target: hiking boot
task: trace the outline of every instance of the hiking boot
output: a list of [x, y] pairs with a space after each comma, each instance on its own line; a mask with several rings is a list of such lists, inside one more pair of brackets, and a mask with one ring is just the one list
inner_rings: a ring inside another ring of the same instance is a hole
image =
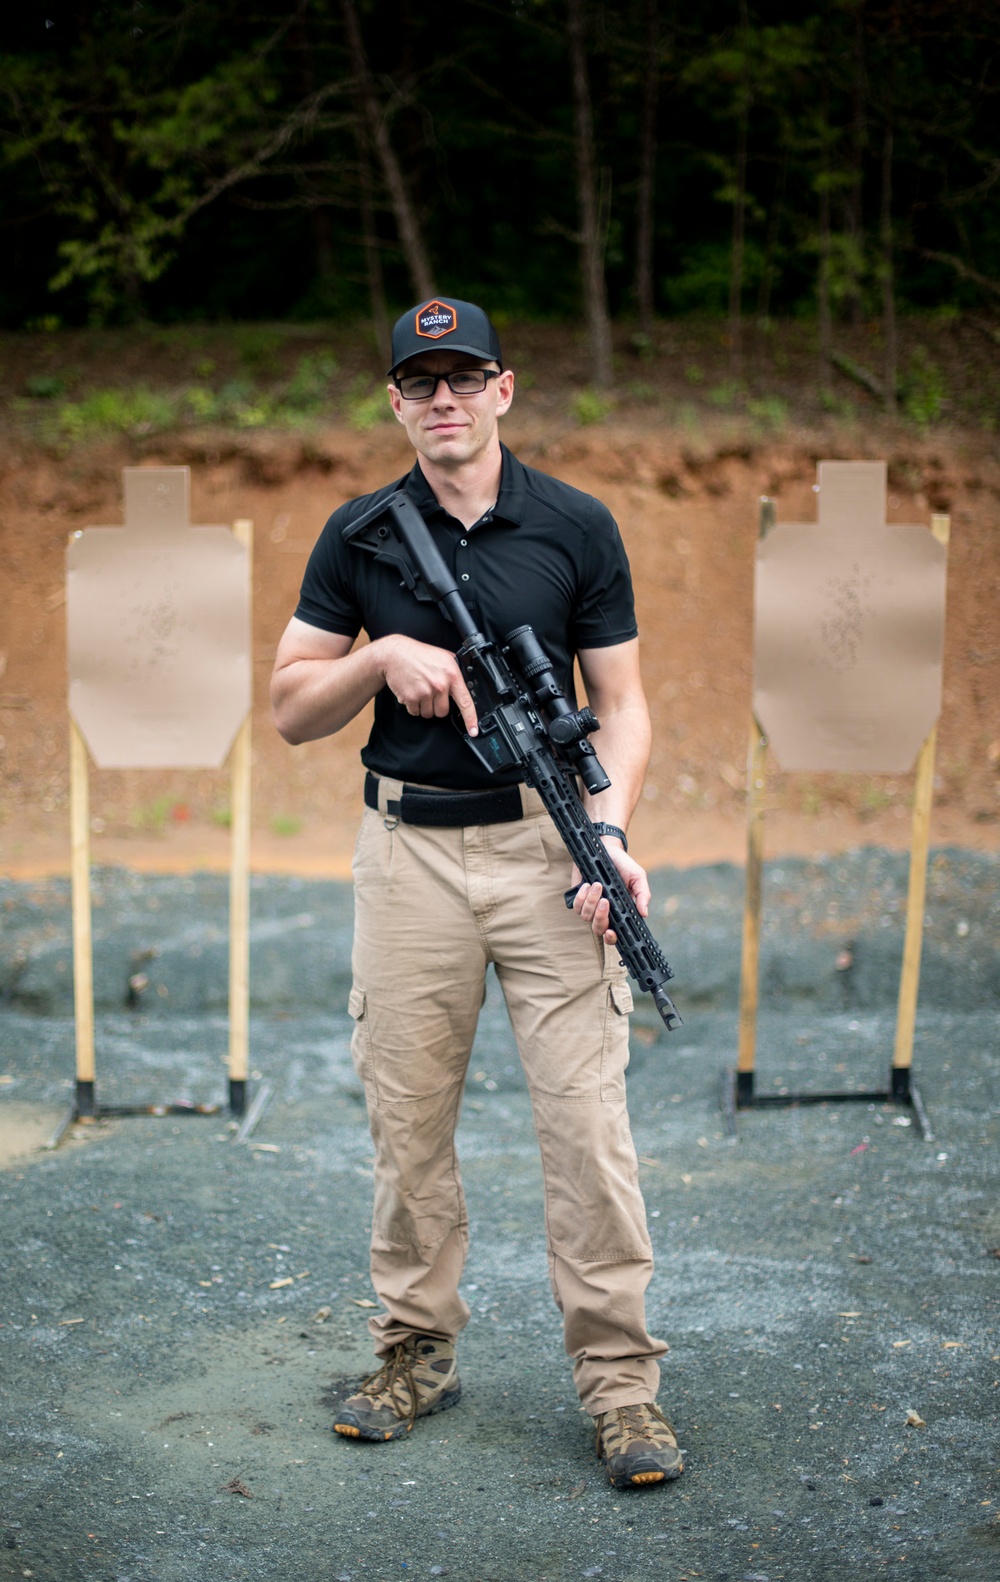
[[655, 1403], [612, 1409], [596, 1416], [596, 1450], [614, 1487], [621, 1488], [650, 1485], [679, 1477], [683, 1470], [683, 1461], [674, 1430]]
[[363, 1381], [361, 1388], [338, 1408], [333, 1427], [335, 1432], [348, 1437], [380, 1442], [395, 1439], [410, 1431], [416, 1419], [445, 1410], [459, 1402], [461, 1391], [454, 1344], [425, 1335], [413, 1335], [406, 1342], [397, 1344], [378, 1370]]

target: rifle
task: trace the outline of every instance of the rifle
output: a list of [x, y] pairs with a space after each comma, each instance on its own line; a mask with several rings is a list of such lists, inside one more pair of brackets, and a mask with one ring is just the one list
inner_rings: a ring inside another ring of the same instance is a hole
[[[456, 656], [478, 713], [479, 736], [470, 738], [458, 718], [466, 743], [490, 773], [516, 767], [525, 783], [538, 792], [584, 882], [598, 882], [610, 904], [609, 926], [615, 931], [620, 959], [642, 990], [650, 993], [668, 1031], [682, 1022], [664, 986], [674, 975], [594, 828], [576, 790], [573, 777], [578, 774], [593, 795], [611, 785], [588, 737], [600, 724], [590, 708], [572, 709], [531, 626], [521, 626], [508, 633], [501, 648], [480, 633], [419, 511], [404, 491], [396, 491], [343, 529], [344, 540], [392, 565], [420, 602], [435, 601], [456, 628], [462, 640]], [[566, 906], [572, 908], [576, 890], [565, 892]]]

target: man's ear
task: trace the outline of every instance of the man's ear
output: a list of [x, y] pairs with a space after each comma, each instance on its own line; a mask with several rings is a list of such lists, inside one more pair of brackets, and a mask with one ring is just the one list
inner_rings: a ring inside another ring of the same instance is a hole
[[507, 411], [512, 403], [514, 388], [515, 376], [512, 370], [504, 370], [497, 382], [498, 396], [498, 416]]
[[398, 389], [393, 382], [387, 383], [387, 390], [390, 402], [394, 415], [398, 421], [402, 422], [401, 399]]

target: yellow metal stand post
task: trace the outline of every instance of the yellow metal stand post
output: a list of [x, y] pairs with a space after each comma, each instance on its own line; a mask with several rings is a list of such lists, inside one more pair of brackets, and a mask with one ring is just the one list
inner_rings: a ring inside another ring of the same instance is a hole
[[[242, 1116], [246, 1107], [246, 1087], [249, 1069], [249, 895], [251, 800], [251, 707], [236, 736], [230, 759], [231, 792], [230, 797], [231, 828], [229, 998], [229, 1104], [232, 1114]], [[253, 522], [244, 519], [234, 522], [233, 533], [246, 550], [252, 609], [253, 565]]]
[[[937, 731], [934, 727], [924, 742], [917, 761], [912, 828], [905, 940], [898, 1001], [896, 1035], [891, 1078], [892, 1097], [914, 1104], [926, 1134], [930, 1134], [918, 1096], [910, 1083], [920, 974], [933, 795]], [[950, 537], [950, 518], [946, 515], [933, 515], [930, 528], [940, 543], [947, 547]]]
[[[722, 1098], [731, 1137], [735, 1137], [735, 1109], [741, 1105], [752, 1103], [759, 994], [760, 927], [762, 895], [767, 740], [755, 717], [751, 714], [747, 766], [747, 848], [745, 897], [743, 917], [740, 984], [738, 1061], [736, 1072], [724, 1071]], [[763, 538], [775, 524], [776, 511], [773, 499], [763, 496], [759, 508], [759, 538]]]
[[759, 997], [759, 970], [764, 838], [764, 799], [766, 784], [766, 758], [767, 740], [756, 719], [751, 719], [747, 774], [747, 843], [746, 880], [742, 940], [739, 1013], [739, 1036], [735, 1099], [737, 1106], [752, 1099]]
[[90, 861], [89, 770], [86, 744], [74, 718], [69, 717], [70, 775], [72, 931], [73, 937], [74, 990], [76, 1065], [76, 1115], [93, 1115], [95, 1108], [95, 1072], [92, 926], [90, 883]]

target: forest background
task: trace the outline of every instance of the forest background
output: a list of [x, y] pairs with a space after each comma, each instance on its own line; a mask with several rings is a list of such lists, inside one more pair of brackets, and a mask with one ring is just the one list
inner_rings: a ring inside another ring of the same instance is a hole
[[884, 315], [888, 341], [901, 308], [970, 311], [1000, 301], [1000, 12], [992, 0], [709, 0], [695, 8], [664, 0], [464, 0], [444, 6], [436, 0], [303, 0], [289, 7], [175, 0], [63, 5], [21, 7], [6, 23], [10, 43], [0, 65], [5, 253], [0, 319], [10, 329], [58, 317], [63, 324], [258, 318], [373, 322], [381, 342], [393, 307], [441, 291], [487, 301], [501, 317], [565, 319], [586, 310], [595, 382], [611, 381], [608, 317], [629, 317], [649, 337], [655, 314], [726, 313], [738, 372], [742, 316], [817, 315], [824, 356], [832, 351], [832, 319]]
[[[525, 457], [606, 498], [621, 520], [635, 568], [659, 749], [646, 798], [676, 816], [740, 808], [749, 683], [752, 565], [758, 494], [783, 492], [778, 514], [810, 520], [816, 457], [877, 455], [890, 460], [890, 519], [915, 521], [949, 509], [954, 527], [939, 800], [966, 819], [954, 836], [978, 845], [1000, 813], [998, 469], [993, 436], [1000, 422], [1000, 10], [994, 0], [709, 0], [695, 9], [673, 0], [423, 0], [303, 0], [287, 7], [208, 0], [53, 1], [11, 14], [0, 59], [0, 217], [5, 247], [0, 283], [0, 564], [9, 594], [0, 649], [0, 818], [61, 820], [66, 794], [62, 557], [67, 529], [120, 519], [119, 467], [141, 460], [194, 466], [195, 520], [257, 519], [257, 800], [266, 826], [288, 831], [329, 819], [330, 752], [357, 756], [357, 736], [282, 756], [266, 715], [266, 675], [310, 545], [330, 507], [405, 467], [379, 375], [394, 314], [437, 291], [485, 302], [517, 371], [519, 396], [507, 435]], [[222, 784], [117, 789], [97, 776], [95, 828], [146, 831], [225, 812]], [[882, 781], [853, 792], [826, 779], [785, 797], [815, 816], [833, 804], [878, 819], [904, 811], [906, 788]], [[905, 839], [905, 822], [872, 832]]]

